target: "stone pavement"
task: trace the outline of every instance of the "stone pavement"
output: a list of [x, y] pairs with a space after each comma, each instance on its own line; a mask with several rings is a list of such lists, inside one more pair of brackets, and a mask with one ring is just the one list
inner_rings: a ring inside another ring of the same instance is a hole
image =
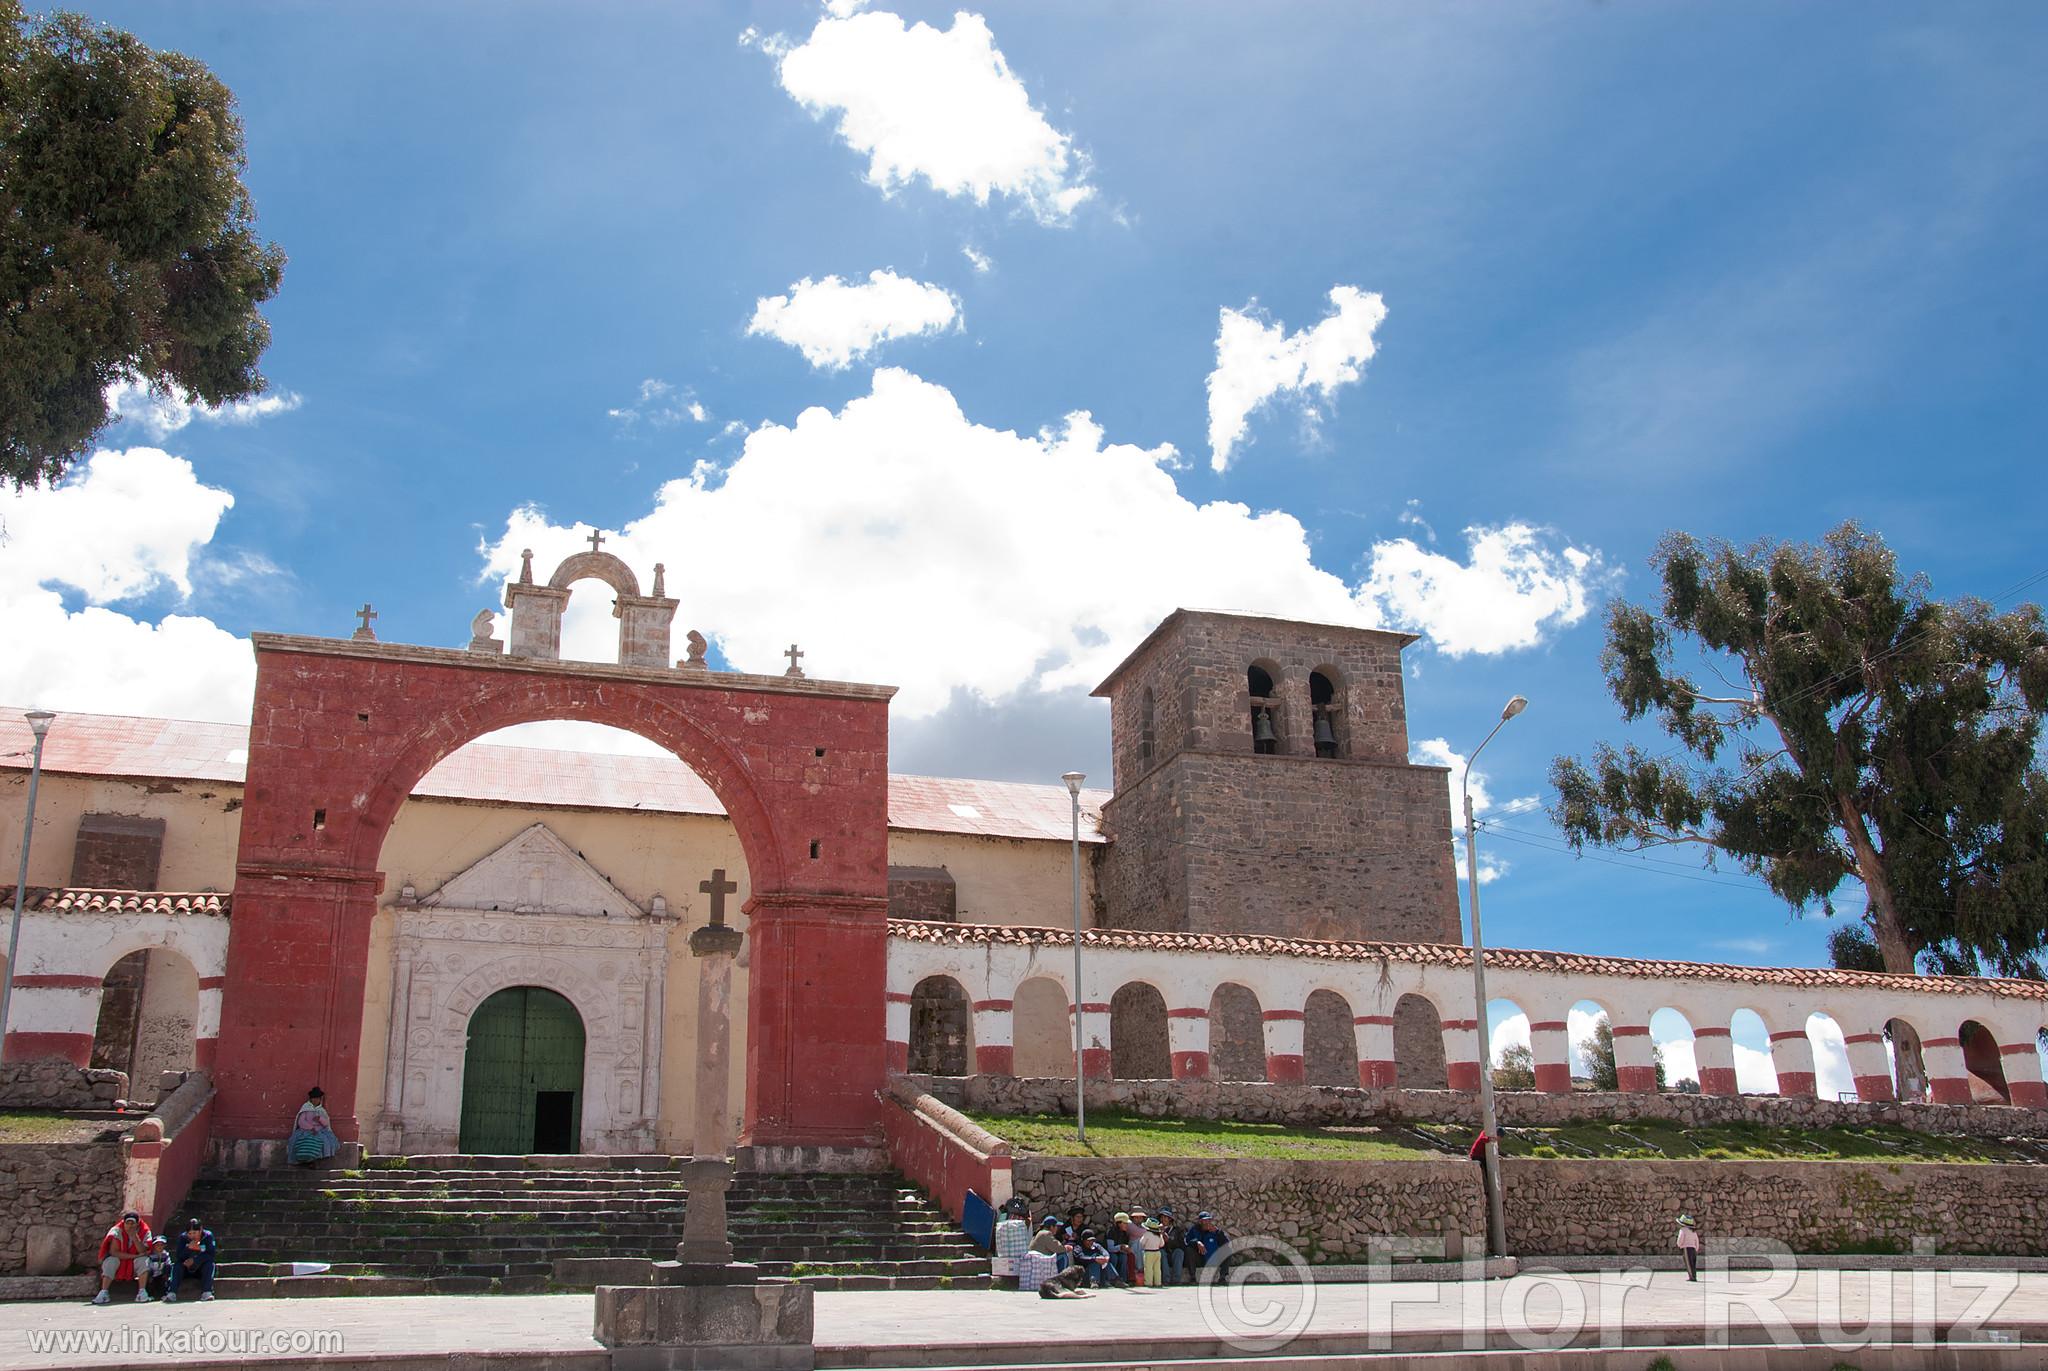
[[[1525, 1275], [1508, 1281], [1323, 1285], [1314, 1287], [1314, 1308], [1289, 1353], [1361, 1352], [1389, 1347], [1410, 1352], [1459, 1349], [1482, 1309], [1499, 1345], [1518, 1346], [1499, 1333], [1503, 1309], [1525, 1312], [1537, 1332], [1519, 1345], [1543, 1346], [1562, 1306], [1578, 1302], [1590, 1316], [1578, 1342], [1598, 1343], [1603, 1289], [1623, 1312], [1611, 1340], [1630, 1346], [1698, 1343], [1724, 1310], [1735, 1342], [1756, 1342], [1775, 1318], [1804, 1341], [1814, 1341], [1838, 1299], [1839, 1323], [1853, 1339], [1868, 1318], [1872, 1299], [1892, 1301], [1899, 1341], [1911, 1340], [1914, 1311], [1928, 1315], [1928, 1337], [1969, 1339], [1963, 1319], [2028, 1343], [2048, 1341], [2048, 1274], [1843, 1272], [1798, 1272], [1770, 1304], [1745, 1309], [1738, 1296], [1756, 1293], [1767, 1272], [1709, 1276], [1690, 1286], [1677, 1273], [1636, 1274], [1637, 1289], [1600, 1275]], [[536, 1371], [601, 1371], [608, 1361], [591, 1337], [592, 1299], [584, 1295], [395, 1297], [382, 1299], [220, 1300], [209, 1304], [88, 1306], [70, 1302], [0, 1305], [0, 1367], [44, 1371], [67, 1367], [200, 1367], [293, 1362], [397, 1368], [464, 1363], [480, 1355]], [[1087, 1301], [1051, 1301], [1000, 1291], [819, 1292], [816, 1305], [819, 1366], [875, 1366], [952, 1361], [1110, 1361], [1227, 1355], [1232, 1346], [1205, 1319], [1200, 1291], [1175, 1289], [1106, 1293]], [[1283, 1328], [1306, 1287], [1262, 1286], [1256, 1296], [1277, 1300]], [[38, 1338], [108, 1333], [103, 1346], [38, 1346]], [[170, 1348], [158, 1339], [196, 1329], [217, 1344]], [[312, 1343], [313, 1335], [339, 1336], [339, 1345]], [[1984, 1296], [1987, 1279], [2006, 1283]]]

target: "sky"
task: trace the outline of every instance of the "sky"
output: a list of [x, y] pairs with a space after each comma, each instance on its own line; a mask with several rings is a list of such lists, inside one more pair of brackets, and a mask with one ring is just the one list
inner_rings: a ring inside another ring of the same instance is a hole
[[[778, 672], [793, 641], [813, 676], [892, 683], [895, 770], [1047, 781], [1076, 768], [1108, 780], [1108, 714], [1086, 691], [1178, 604], [1416, 630], [1405, 683], [1415, 759], [1459, 767], [1514, 693], [1531, 700], [1478, 768], [1488, 940], [1500, 945], [1755, 963], [1825, 964], [1826, 919], [1795, 916], [1743, 872], [1680, 854], [1571, 856], [1543, 812], [1550, 759], [1629, 737], [1601, 677], [1602, 620], [1614, 601], [1654, 595], [1649, 557], [1662, 534], [1809, 540], [1851, 517], [1882, 533], [1937, 594], [1995, 598], [2048, 565], [2039, 534], [2048, 398], [2041, 222], [2048, 213], [2048, 12], [2034, 6], [1520, 5], [778, 5], [666, 3], [355, 5], [91, 3], [92, 15], [206, 62], [238, 93], [260, 230], [289, 254], [261, 398], [214, 413], [125, 388], [102, 448], [61, 487], [0, 495], [0, 600], [13, 631], [0, 700], [78, 710], [246, 720], [253, 629], [346, 636], [367, 601], [383, 640], [459, 647], [529, 546], [543, 572], [596, 529], [647, 578], [655, 561], [718, 665]], [[608, 657], [609, 607], [593, 592], [570, 602], [569, 654]]]

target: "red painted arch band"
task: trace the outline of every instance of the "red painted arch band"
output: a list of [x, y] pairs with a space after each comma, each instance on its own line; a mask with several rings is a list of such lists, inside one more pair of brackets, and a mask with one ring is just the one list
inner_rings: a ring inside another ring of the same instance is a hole
[[1771, 1033], [1768, 1040], [1773, 1043], [1785, 1042], [1806, 1039], [1807, 1033], [1802, 1029]]
[[1926, 1038], [1921, 1041], [1924, 1048], [1947, 1048], [1960, 1046], [1960, 1039], [1956, 1037], [1948, 1037], [1946, 1038]]
[[1474, 1019], [1443, 1019], [1441, 1023], [1442, 1029], [1447, 1032], [1466, 1032], [1473, 1031], [1477, 1025]]
[[1531, 1032], [1568, 1031], [1568, 1025], [1566, 1021], [1533, 1021], [1529, 1026]]
[[224, 988], [228, 979], [224, 976], [202, 977], [198, 980], [198, 990], [204, 991]]
[[1650, 1031], [1647, 1025], [1617, 1025], [1612, 1028], [1612, 1036], [1621, 1037], [1648, 1036]]
[[1882, 1034], [1874, 1033], [1862, 1033], [1845, 1036], [1844, 1040], [1845, 1044], [1854, 1044], [1873, 1043], [1882, 1041]]
[[103, 978], [89, 975], [54, 974], [27, 974], [15, 976], [12, 981], [17, 989], [100, 989], [104, 983]]
[[1354, 1025], [1392, 1026], [1394, 1022], [1392, 1016], [1376, 1015], [1354, 1017]]
[[913, 1002], [913, 995], [906, 993], [890, 991], [885, 993], [885, 1000], [890, 1003], [896, 1003], [909, 1004]]
[[1305, 1020], [1305, 1011], [1288, 1009], [1263, 1010], [1262, 1016], [1265, 1021]]
[[1206, 1008], [1179, 1008], [1167, 1010], [1167, 1018], [1196, 1019], [1205, 1019], [1209, 1016]]
[[973, 1002], [973, 1009], [977, 1012], [1011, 1011], [1013, 1007], [1013, 1001], [1005, 999], [1006, 1000], [986, 1000]]
[[1694, 1038], [1731, 1038], [1731, 1030], [1725, 1027], [1705, 1027], [1694, 1030]]
[[[1112, 1005], [1107, 1002], [1087, 1002], [1078, 1006], [1081, 1011], [1087, 1013], [1106, 1014], [1112, 1012]], [[1070, 1014], [1074, 1008], [1070, 1005]]]

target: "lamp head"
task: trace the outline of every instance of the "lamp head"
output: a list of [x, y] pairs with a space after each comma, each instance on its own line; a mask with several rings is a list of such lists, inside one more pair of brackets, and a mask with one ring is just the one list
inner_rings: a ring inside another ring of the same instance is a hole
[[1501, 717], [1503, 722], [1513, 718], [1524, 710], [1527, 706], [1528, 702], [1525, 697], [1518, 695], [1512, 698], [1504, 708]]
[[55, 716], [53, 712], [42, 710], [27, 711], [25, 717], [34, 735], [38, 740], [45, 736]]
[[1082, 784], [1086, 780], [1085, 773], [1075, 771], [1062, 774], [1062, 779], [1065, 783], [1071, 795], [1078, 797]]

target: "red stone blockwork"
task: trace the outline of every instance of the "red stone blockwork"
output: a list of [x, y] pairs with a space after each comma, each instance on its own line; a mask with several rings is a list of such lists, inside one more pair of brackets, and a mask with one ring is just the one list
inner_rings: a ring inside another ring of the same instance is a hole
[[438, 762], [479, 735], [518, 723], [561, 718], [621, 727], [666, 747], [699, 774], [728, 810], [749, 866], [752, 939], [746, 1129], [753, 1144], [874, 1143], [881, 1137], [874, 1093], [884, 1081], [888, 689], [489, 657], [455, 651], [256, 635], [257, 675], [218, 1067], [218, 1133], [230, 1139], [279, 1136], [308, 1085], [323, 1084], [338, 1133], [355, 1136], [355, 1090], [369, 927], [383, 875], [375, 868], [389, 827], [417, 782]]

